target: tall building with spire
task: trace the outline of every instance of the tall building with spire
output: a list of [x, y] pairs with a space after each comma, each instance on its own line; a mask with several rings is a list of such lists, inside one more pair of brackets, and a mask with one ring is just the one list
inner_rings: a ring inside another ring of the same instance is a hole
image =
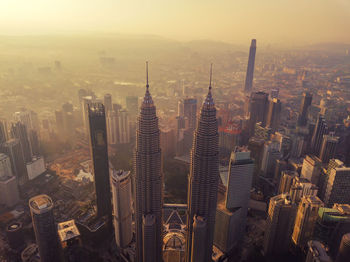
[[140, 110], [140, 114], [138, 118], [136, 136], [136, 146], [134, 154], [135, 190], [135, 206], [136, 214], [135, 218], [136, 236], [136, 261], [141, 262], [158, 262], [162, 261], [162, 206], [163, 202], [162, 189], [163, 182], [161, 166], [160, 131], [158, 125], [158, 118], [156, 115], [156, 109], [149, 91], [148, 76], [148, 63], [146, 63], [146, 74], [147, 78], [146, 91]]
[[253, 78], [255, 61], [256, 47], [256, 39], [252, 39], [249, 53], [248, 64], [247, 70], [245, 83], [245, 87], [244, 91], [249, 93], [250, 92], [251, 92], [253, 84]]
[[210, 76], [209, 92], [202, 106], [196, 129], [194, 136], [194, 140], [191, 155], [191, 164], [188, 185], [188, 206], [187, 229], [187, 253], [186, 262], [196, 261], [207, 262], [212, 261], [212, 249], [214, 232], [218, 185], [219, 171], [219, 150], [218, 145], [219, 141], [218, 128], [218, 124], [216, 116], [216, 110], [211, 91], [211, 69]]

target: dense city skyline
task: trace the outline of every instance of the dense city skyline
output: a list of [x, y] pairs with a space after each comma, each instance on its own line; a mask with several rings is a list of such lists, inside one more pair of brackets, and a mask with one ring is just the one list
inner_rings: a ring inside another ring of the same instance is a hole
[[350, 24], [350, 4], [347, 0], [243, 1], [166, 1], [156, 0], [142, 1], [108, 0], [101, 2], [77, 0], [45, 1], [8, 0], [0, 2], [0, 262], [7, 262], [346, 262], [350, 262], [350, 39], [347, 31]]

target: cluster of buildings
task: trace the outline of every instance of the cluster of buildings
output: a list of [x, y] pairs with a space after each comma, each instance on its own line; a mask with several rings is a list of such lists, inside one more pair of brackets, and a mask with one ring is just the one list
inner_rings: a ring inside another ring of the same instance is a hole
[[[127, 96], [125, 109], [113, 102], [110, 93], [99, 100], [91, 90], [79, 89], [79, 109], [67, 102], [55, 112], [56, 132], [59, 138], [69, 143], [76, 143], [76, 136], [89, 141], [93, 182], [86, 184], [79, 205], [63, 203], [57, 195], [40, 194], [29, 199], [29, 206], [36, 243], [27, 245], [17, 240], [21, 234], [22, 224], [16, 220], [7, 226], [7, 238], [11, 247], [21, 249], [22, 261], [91, 261], [101, 258], [112, 261], [148, 262], [173, 261], [184, 262], [235, 261], [247, 260], [247, 243], [258, 248], [260, 254], [270, 261], [281, 261], [288, 255], [308, 261], [328, 261], [341, 262], [350, 260], [350, 152], [349, 117], [342, 122], [333, 117], [337, 110], [324, 98], [317, 107], [313, 104], [314, 94], [309, 91], [310, 79], [306, 70], [300, 75], [303, 91], [299, 110], [290, 108], [280, 97], [279, 89], [272, 89], [270, 93], [262, 91], [253, 91], [256, 41], [252, 39], [244, 88], [238, 108], [229, 101], [214, 103], [210, 71], [209, 91], [203, 100], [185, 95], [177, 102], [177, 114], [160, 118], [149, 89], [147, 64], [146, 92], [139, 107], [139, 97]], [[29, 180], [33, 180], [46, 170], [40, 151], [35, 113], [26, 109], [15, 114], [15, 122], [8, 129], [6, 121], [0, 121], [0, 203], [10, 208], [20, 202], [21, 190]], [[164, 204], [163, 158], [174, 158], [189, 164], [187, 204]], [[133, 158], [133, 171], [121, 170], [111, 164], [109, 151], [135, 143]], [[66, 183], [60, 181], [56, 183], [62, 194], [71, 195], [82, 188], [78, 182]], [[263, 233], [255, 239], [249, 238], [256, 225], [249, 224], [257, 217], [263, 218]], [[41, 136], [52, 133], [50, 125], [43, 120]], [[298, 73], [290, 68], [284, 68], [283, 73], [286, 79]], [[57, 214], [68, 209], [75, 210], [64, 216]], [[348, 80], [336, 80], [342, 85]]]

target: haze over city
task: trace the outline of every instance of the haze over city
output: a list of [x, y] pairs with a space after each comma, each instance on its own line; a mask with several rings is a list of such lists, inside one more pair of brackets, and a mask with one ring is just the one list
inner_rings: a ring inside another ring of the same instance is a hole
[[85, 0], [0, 0], [0, 262], [312, 262], [350, 262], [350, 0], [177, 0], [105, 0], [101, 1]]

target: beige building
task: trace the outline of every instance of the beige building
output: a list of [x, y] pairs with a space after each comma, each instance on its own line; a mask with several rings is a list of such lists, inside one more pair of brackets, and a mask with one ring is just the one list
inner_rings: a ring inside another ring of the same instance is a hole
[[302, 248], [304, 247], [311, 238], [313, 234], [315, 224], [318, 217], [318, 212], [319, 208], [323, 206], [323, 202], [319, 198], [315, 196], [303, 196], [299, 205], [295, 221], [294, 228], [292, 236], [292, 240], [294, 244]]

